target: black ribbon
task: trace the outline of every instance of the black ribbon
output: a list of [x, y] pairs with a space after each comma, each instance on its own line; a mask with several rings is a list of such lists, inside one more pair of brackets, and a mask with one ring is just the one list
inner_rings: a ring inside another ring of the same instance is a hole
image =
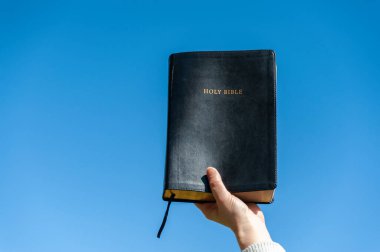
[[168, 202], [165, 214], [163, 220], [163, 221], [158, 232], [157, 237], [158, 238], [160, 238], [161, 233], [163, 230], [166, 223], [167, 218], [170, 206], [173, 198], [174, 198], [175, 194], [173, 193], [172, 193]]

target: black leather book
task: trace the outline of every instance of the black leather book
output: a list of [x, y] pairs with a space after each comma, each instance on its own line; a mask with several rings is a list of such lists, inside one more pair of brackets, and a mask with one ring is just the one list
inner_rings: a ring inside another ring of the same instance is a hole
[[168, 118], [165, 173], [163, 199], [168, 201], [197, 202], [207, 202], [214, 201], [207, 179], [206, 170], [209, 165], [218, 169], [228, 190], [245, 202], [269, 203], [273, 201], [277, 182], [276, 151], [276, 72], [275, 53], [271, 50], [239, 50], [237, 51], [205, 51], [172, 53], [169, 58]]

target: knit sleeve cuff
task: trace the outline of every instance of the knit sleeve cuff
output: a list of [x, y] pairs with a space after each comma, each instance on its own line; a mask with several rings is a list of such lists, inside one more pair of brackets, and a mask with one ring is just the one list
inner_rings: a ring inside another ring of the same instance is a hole
[[266, 242], [262, 242], [254, 243], [249, 246], [243, 250], [241, 251], [244, 252], [285, 252], [284, 248], [279, 244], [275, 242], [271, 241], [264, 241]]

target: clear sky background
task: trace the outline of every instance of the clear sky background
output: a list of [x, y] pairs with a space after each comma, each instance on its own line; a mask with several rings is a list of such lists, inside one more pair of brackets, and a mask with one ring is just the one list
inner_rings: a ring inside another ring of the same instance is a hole
[[0, 1], [0, 252], [182, 251], [240, 251], [231, 231], [219, 224], [208, 221], [192, 203], [173, 203], [161, 239], [155, 238], [167, 204], [162, 199], [166, 138], [168, 57], [170, 53], [197, 50], [227, 50], [272, 49], [276, 51], [278, 70], [278, 183], [275, 203], [262, 206], [272, 238], [290, 251], [378, 251], [380, 234], [379, 204], [380, 152], [380, 73], [379, 62], [380, 28], [380, 1], [225, 1]]

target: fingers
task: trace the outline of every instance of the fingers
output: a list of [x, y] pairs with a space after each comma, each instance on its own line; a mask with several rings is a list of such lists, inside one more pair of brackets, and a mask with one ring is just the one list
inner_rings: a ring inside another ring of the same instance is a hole
[[247, 205], [250, 210], [257, 216], [259, 217], [261, 221], [265, 223], [265, 219], [264, 215], [262, 211], [258, 205], [254, 203], [248, 203]]
[[217, 206], [216, 203], [195, 203], [195, 206], [199, 209], [200, 209], [204, 216], [208, 219], [212, 220], [215, 215], [215, 211], [217, 210]]
[[255, 203], [247, 203], [248, 208], [253, 212], [256, 214], [259, 212], [261, 212], [261, 210], [259, 206]]
[[204, 213], [211, 211], [214, 207], [215, 209], [215, 203], [194, 203], [196, 207], [202, 211]]
[[219, 173], [216, 169], [212, 167], [208, 167], [207, 171], [207, 175], [212, 193], [218, 204], [222, 204], [228, 200], [231, 195], [226, 188], [223, 183], [221, 177]]
[[205, 207], [203, 204], [198, 203], [194, 203], [195, 206], [200, 210], [201, 210], [201, 211], [204, 215]]

